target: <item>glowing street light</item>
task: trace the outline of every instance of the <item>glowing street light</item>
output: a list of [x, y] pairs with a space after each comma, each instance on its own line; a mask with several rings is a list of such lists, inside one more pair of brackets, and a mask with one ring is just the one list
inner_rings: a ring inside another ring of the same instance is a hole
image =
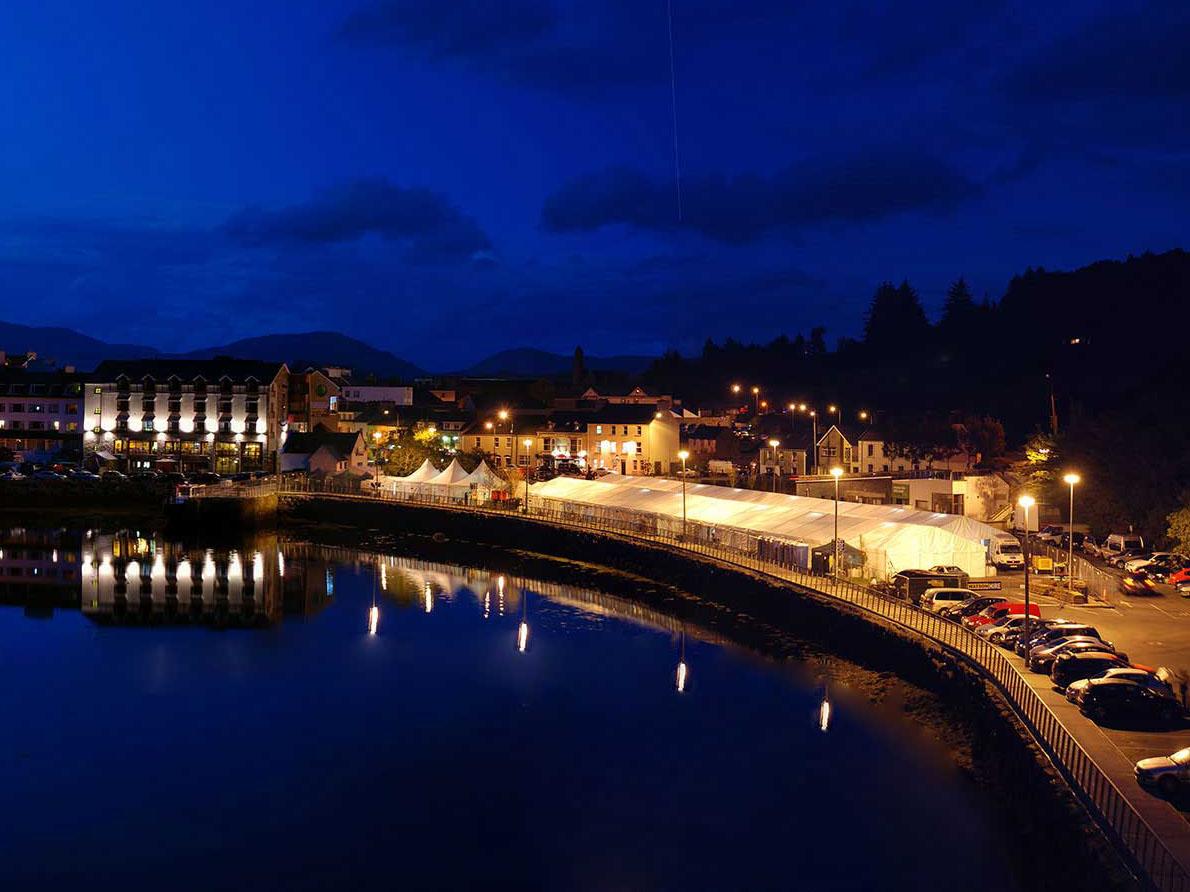
[[1024, 509], [1025, 519], [1024, 527], [1025, 531], [1024, 538], [1024, 595], [1025, 611], [1023, 627], [1024, 640], [1028, 646], [1030, 635], [1030, 568], [1031, 558], [1029, 550], [1029, 539], [1030, 511], [1036, 503], [1033, 496], [1025, 494], [1018, 498], [1018, 505]]
[[869, 417], [869, 413], [865, 410], [861, 410], [858, 414], [858, 418], [862, 421], [867, 421]]
[[835, 489], [834, 522], [834, 540], [833, 544], [834, 556], [834, 572], [837, 577], [840, 561], [840, 555], [838, 525], [839, 487], [839, 481], [844, 472], [841, 467], [836, 466], [830, 469], [830, 473], [834, 479]]
[[1062, 478], [1069, 487], [1069, 509], [1067, 538], [1068, 542], [1067, 580], [1069, 588], [1073, 591], [1073, 541], [1074, 499], [1074, 487], [1082, 481], [1079, 474], [1070, 471]]
[[683, 541], [685, 541], [687, 532], [686, 487], [686, 472], [687, 466], [686, 464], [690, 454], [687, 450], [679, 450], [678, 457], [682, 463], [682, 515], [683, 519], [682, 530], [682, 535]]
[[777, 480], [779, 468], [779, 454], [777, 450], [780, 445], [780, 440], [773, 438], [768, 441], [769, 446], [773, 452], [773, 492], [776, 493], [777, 489]]
[[760, 397], [759, 399], [760, 390], [759, 386], [754, 386], [750, 389], [754, 397], [755, 407], [755, 414], [760, 415]]
[[731, 392], [734, 394], [739, 394], [741, 391], [741, 386], [738, 384], [731, 384]]

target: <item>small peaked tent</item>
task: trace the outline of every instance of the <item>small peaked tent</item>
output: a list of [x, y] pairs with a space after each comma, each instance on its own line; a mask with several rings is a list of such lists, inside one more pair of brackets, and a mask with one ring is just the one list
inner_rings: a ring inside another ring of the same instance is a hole
[[410, 474], [396, 479], [402, 482], [411, 483], [426, 482], [432, 479], [440, 473], [438, 469], [433, 465], [428, 457], [420, 467]]
[[480, 489], [495, 490], [508, 489], [509, 483], [497, 474], [487, 465], [485, 461], [481, 460], [478, 466], [462, 482]]
[[452, 459], [451, 463], [444, 469], [434, 477], [424, 482], [431, 486], [437, 487], [446, 486], [457, 486], [469, 476], [456, 459]]

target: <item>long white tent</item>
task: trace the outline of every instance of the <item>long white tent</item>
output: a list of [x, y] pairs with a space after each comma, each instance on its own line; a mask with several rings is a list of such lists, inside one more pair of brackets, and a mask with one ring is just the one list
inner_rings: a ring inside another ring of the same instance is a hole
[[[986, 573], [986, 544], [1002, 532], [995, 528], [960, 516], [922, 511], [894, 505], [871, 505], [842, 501], [838, 503], [838, 538], [864, 553], [864, 574], [869, 577], [886, 578], [903, 569], [924, 568], [939, 564], [957, 565], [974, 577]], [[832, 500], [770, 493], [703, 484], [686, 485], [686, 515], [698, 536], [738, 547], [756, 548], [756, 538], [812, 548], [830, 544], [834, 537], [836, 503]], [[623, 511], [647, 517], [659, 532], [677, 534], [682, 526], [682, 482], [678, 480], [611, 475], [596, 480], [562, 477], [533, 485], [530, 494], [547, 508], [590, 519], [596, 519], [603, 508], [620, 515]]]

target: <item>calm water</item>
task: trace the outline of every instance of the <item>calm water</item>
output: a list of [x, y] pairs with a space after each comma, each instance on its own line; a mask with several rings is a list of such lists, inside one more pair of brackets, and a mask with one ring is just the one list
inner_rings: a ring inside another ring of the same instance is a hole
[[[0, 557], [0, 710], [4, 724], [0, 768], [0, 881], [4, 888], [141, 890], [425, 888], [620, 889], [912, 888], [961, 884], [968, 889], [1010, 889], [1001, 840], [960, 778], [906, 727], [839, 689], [830, 689], [831, 716], [822, 730], [823, 683], [812, 667], [771, 665], [625, 601], [595, 592], [461, 568], [261, 540], [233, 551], [177, 546], [147, 534], [6, 531]], [[685, 691], [676, 690], [684, 652]]]

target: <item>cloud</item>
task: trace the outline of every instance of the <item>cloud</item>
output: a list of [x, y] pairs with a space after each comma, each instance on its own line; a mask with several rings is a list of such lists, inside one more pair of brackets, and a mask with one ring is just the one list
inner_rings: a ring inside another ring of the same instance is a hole
[[1005, 85], [1011, 97], [1024, 102], [1073, 102], [1108, 99], [1134, 100], [1184, 98], [1190, 93], [1190, 7], [1183, 2], [1165, 0], [1090, 21], [1070, 34], [1043, 48], [1005, 78]]
[[588, 231], [609, 225], [622, 224], [653, 231], [694, 230], [718, 242], [747, 243], [776, 232], [789, 232], [821, 224], [868, 222], [911, 211], [946, 212], [981, 194], [980, 186], [942, 161], [927, 155], [894, 150], [857, 155], [849, 158], [821, 157], [796, 163], [774, 176], [755, 175], [686, 177], [683, 181], [683, 222], [678, 226], [674, 185], [629, 168], [612, 168], [573, 180], [547, 199], [542, 209], [543, 228], [556, 233]]
[[[409, 51], [434, 60], [452, 60], [518, 82], [559, 93], [594, 95], [598, 87], [661, 84], [668, 78], [668, 32], [665, 3], [643, 3], [638, 0], [603, 0], [593, 3], [570, 0], [448, 0], [376, 0], [350, 15], [338, 30], [337, 37], [348, 45]], [[674, 32], [680, 46], [719, 41], [750, 32], [761, 33], [778, 21], [790, 21], [799, 11], [794, 4], [769, 0], [686, 0], [674, 9]]]
[[408, 245], [407, 259], [414, 262], [440, 263], [491, 259], [492, 243], [474, 219], [462, 213], [440, 194], [424, 188], [401, 188], [382, 178], [368, 178], [352, 181], [322, 192], [309, 201], [270, 211], [255, 207], [242, 210], [226, 222], [224, 232], [245, 246], [333, 244], [355, 241], [370, 233]]

